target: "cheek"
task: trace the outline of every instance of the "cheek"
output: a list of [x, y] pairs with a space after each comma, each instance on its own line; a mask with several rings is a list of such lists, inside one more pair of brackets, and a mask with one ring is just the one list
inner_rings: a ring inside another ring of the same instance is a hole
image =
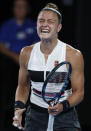
[[39, 32], [42, 25], [39, 23], [37, 23], [37, 30], [39, 30]]
[[52, 32], [57, 33], [58, 31], [57, 27], [55, 27], [55, 24], [52, 28], [51, 26]]
[[39, 35], [40, 31], [40, 27], [38, 23], [37, 25], [37, 32]]
[[57, 32], [59, 32], [58, 25], [55, 25], [55, 30], [54, 28], [55, 32], [59, 33]]
[[40, 27], [40, 23], [38, 21], [37, 23], [37, 27], [39, 28]]

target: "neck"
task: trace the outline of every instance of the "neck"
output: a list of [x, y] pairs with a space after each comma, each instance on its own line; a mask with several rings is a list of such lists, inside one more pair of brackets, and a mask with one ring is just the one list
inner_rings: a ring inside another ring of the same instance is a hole
[[41, 42], [40, 49], [45, 55], [49, 55], [53, 50], [55, 48], [57, 44], [57, 39], [49, 40], [51, 39], [45, 39], [47, 40], [42, 40]]

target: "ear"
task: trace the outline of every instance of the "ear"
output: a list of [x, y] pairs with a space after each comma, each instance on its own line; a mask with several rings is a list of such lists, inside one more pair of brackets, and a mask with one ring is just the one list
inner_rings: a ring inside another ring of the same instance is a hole
[[59, 24], [58, 27], [58, 31], [57, 29], [58, 33], [62, 28], [62, 24]]

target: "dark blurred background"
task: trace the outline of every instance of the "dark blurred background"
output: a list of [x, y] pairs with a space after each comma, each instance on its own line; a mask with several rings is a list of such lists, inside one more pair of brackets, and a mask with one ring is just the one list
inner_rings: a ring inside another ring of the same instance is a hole
[[[82, 131], [91, 131], [91, 114], [90, 97], [91, 91], [90, 82], [91, 76], [90, 78], [91, 70], [90, 51], [91, 47], [90, 42], [90, 1], [80, 0], [30, 0], [29, 3], [32, 8], [30, 13], [29, 16], [31, 18], [35, 20], [36, 21], [38, 13], [40, 10], [40, 9], [44, 7], [46, 3], [51, 2], [55, 3], [57, 4], [59, 8], [61, 13], [62, 13], [63, 19], [62, 23], [63, 27], [60, 33], [59, 34], [59, 39], [60, 39], [65, 42], [80, 50], [83, 54], [85, 63], [85, 94], [84, 101], [80, 104], [77, 107], [78, 114], [82, 129]], [[1, 91], [2, 91], [3, 87], [0, 87], [0, 109], [3, 105], [3, 112], [1, 109], [0, 112], [0, 131], [18, 131], [12, 125], [13, 107], [11, 106], [12, 100], [11, 100], [10, 104], [8, 103], [4, 104], [4, 101], [2, 101], [1, 96], [5, 97], [5, 99], [9, 99], [8, 95], [9, 91], [11, 90], [8, 90], [8, 92], [4, 93], [6, 91], [5, 88], [3, 94]], [[12, 4], [13, 0], [4, 0], [0, 2], [0, 26], [2, 25], [5, 20], [7, 20], [12, 17]], [[3, 62], [1, 56], [0, 59], [0, 63], [2, 63]], [[6, 88], [11, 88], [7, 86]], [[15, 95], [15, 90], [13, 92]], [[17, 80], [17, 79], [18, 78], [14, 79]], [[0, 80], [1, 82], [1, 77]], [[13, 86], [12, 89], [13, 91]], [[4, 96], [6, 95], [7, 97]]]

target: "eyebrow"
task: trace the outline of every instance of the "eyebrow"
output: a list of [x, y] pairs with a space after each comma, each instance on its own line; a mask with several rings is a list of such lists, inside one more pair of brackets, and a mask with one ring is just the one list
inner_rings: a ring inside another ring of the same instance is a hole
[[[56, 19], [47, 19], [47, 20], [52, 21], [56, 21]], [[45, 20], [44, 18], [40, 18], [37, 20]]]

